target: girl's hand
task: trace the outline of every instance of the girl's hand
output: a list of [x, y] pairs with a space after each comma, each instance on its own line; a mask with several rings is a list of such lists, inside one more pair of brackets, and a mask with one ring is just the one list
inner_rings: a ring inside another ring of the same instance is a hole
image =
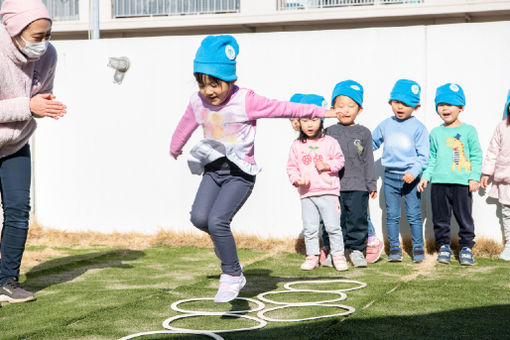
[[428, 182], [429, 181], [425, 179], [421, 179], [417, 186], [417, 191], [419, 192], [423, 192], [426, 187], [427, 187]]
[[369, 193], [369, 197], [372, 199], [373, 199], [377, 198], [378, 194], [377, 195], [377, 191], [372, 191]]
[[171, 155], [176, 161], [178, 157], [182, 154], [182, 150], [177, 153], [172, 153]]
[[315, 163], [316, 169], [320, 172], [328, 171], [332, 169], [330, 167], [327, 163], [320, 161], [316, 162]]
[[308, 180], [297, 180], [299, 181], [295, 181], [293, 184], [295, 187], [308, 186], [310, 185], [310, 181]]
[[38, 118], [49, 117], [57, 120], [62, 117], [67, 113], [66, 109], [67, 107], [62, 103], [58, 101], [53, 101], [56, 97], [50, 93], [45, 93], [43, 94], [38, 94], [30, 99], [30, 109], [34, 117]]
[[470, 180], [469, 183], [469, 190], [470, 192], [474, 192], [478, 191], [479, 187], [479, 182], [472, 180]]
[[412, 183], [413, 182], [415, 178], [411, 173], [407, 172], [402, 178], [402, 180], [408, 184]]
[[480, 185], [483, 189], [487, 189], [488, 185], [488, 181], [490, 176], [488, 175], [482, 175], [480, 183]]
[[324, 118], [337, 118], [338, 114], [340, 113], [341, 109], [330, 109], [325, 111]]

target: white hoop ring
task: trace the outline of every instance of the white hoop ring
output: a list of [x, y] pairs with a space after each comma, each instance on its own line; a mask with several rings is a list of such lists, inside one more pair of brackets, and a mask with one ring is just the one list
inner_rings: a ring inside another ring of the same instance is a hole
[[180, 332], [170, 331], [166, 330], [168, 331], [154, 331], [142, 332], [134, 334], [124, 337], [118, 340], [127, 340], [147, 335], [164, 334], [193, 334], [209, 336], [210, 337], [217, 340], [224, 340], [224, 338], [216, 334], [209, 332]]
[[[356, 290], [364, 288], [368, 285], [367, 284], [363, 282], [353, 280], [349, 280], [337, 279], [338, 280], [334, 280], [304, 281], [299, 281], [289, 282], [284, 285], [284, 288], [288, 289], [290, 291], [305, 291], [308, 289], [301, 289], [293, 288], [290, 286], [297, 284], [309, 284], [330, 283], [354, 283], [359, 285], [360, 286], [349, 288], [332, 290], [326, 292], [344, 292]], [[308, 290], [311, 291], [315, 291], [313, 290]]]
[[[347, 295], [340, 291], [328, 291], [316, 290], [296, 289], [292, 289], [285, 287], [290, 290], [284, 291], [273, 291], [261, 293], [257, 295], [257, 298], [267, 303], [275, 304], [280, 305], [311, 304], [316, 304], [329, 303], [341, 301], [346, 299]], [[320, 301], [302, 302], [295, 303], [289, 302], [281, 302], [268, 299], [263, 296], [268, 295], [288, 293], [295, 293], [297, 292], [320, 293], [337, 294], [341, 297], [334, 299]]]
[[[273, 322], [297, 322], [325, 318], [341, 316], [345, 316], [351, 314], [355, 312], [355, 308], [350, 306], [335, 304], [307, 303], [309, 304], [290, 304], [283, 306], [279, 306], [263, 310], [257, 313], [257, 317], [263, 320]], [[335, 307], [348, 310], [345, 312], [321, 316], [313, 317], [298, 319], [287, 319], [283, 320], [279, 319], [273, 319], [264, 315], [267, 311], [268, 312], [280, 309], [296, 307], [311, 307], [309, 306]]]
[[238, 297], [234, 300], [243, 300], [254, 303], [258, 306], [254, 309], [246, 310], [240, 310], [224, 312], [219, 312], [199, 311], [185, 310], [177, 307], [179, 304], [194, 301], [215, 300], [212, 298], [195, 298], [180, 300], [175, 302], [171, 305], [171, 309], [177, 312], [206, 315], [217, 315], [217, 313], [227, 313], [231, 314], [246, 313], [256, 312], [261, 310], [265, 308], [265, 304], [259, 301], [254, 299], [241, 297]]
[[[236, 332], [253, 330], [262, 328], [266, 326], [267, 322], [259, 318], [240, 314], [222, 313], [218, 313], [212, 314], [191, 314], [179, 315], [166, 319], [162, 324], [163, 328], [174, 331], [185, 333], [203, 332], [204, 333], [219, 333]], [[247, 328], [232, 329], [222, 330], [195, 330], [179, 328], [171, 326], [170, 323], [176, 320], [189, 317], [206, 316], [212, 316], [210, 315], [224, 316], [228, 316], [238, 318], [243, 318], [258, 322], [260, 324], [253, 327]]]

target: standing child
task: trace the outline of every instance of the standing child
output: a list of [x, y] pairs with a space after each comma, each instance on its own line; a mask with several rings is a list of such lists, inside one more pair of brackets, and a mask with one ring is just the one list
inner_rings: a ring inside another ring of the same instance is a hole
[[418, 190], [422, 192], [430, 180], [431, 184], [431, 197], [432, 215], [436, 244], [439, 249], [438, 262], [448, 264], [451, 258], [452, 252], [450, 246], [450, 226], [452, 209], [459, 226], [459, 243], [461, 248], [459, 259], [461, 265], [474, 265], [472, 250], [475, 235], [472, 214], [472, 193], [478, 191], [481, 173], [482, 153], [476, 130], [473, 126], [461, 122], [458, 118], [459, 113], [465, 108], [465, 96], [462, 88], [458, 84], [448, 83], [437, 88], [435, 100], [436, 110], [444, 123], [430, 132], [430, 160], [428, 168], [424, 172], [423, 177], [418, 186]]
[[399, 227], [401, 207], [401, 198], [404, 198], [407, 219], [410, 225], [412, 240], [412, 254], [414, 262], [421, 262], [425, 258], [421, 209], [421, 196], [417, 189], [420, 174], [427, 166], [429, 150], [429, 142], [427, 129], [416, 117], [411, 116], [420, 106], [420, 86], [414, 80], [400, 79], [395, 84], [390, 95], [389, 103], [392, 108], [394, 116], [382, 121], [373, 132], [373, 149], [377, 150], [384, 141], [385, 144], [382, 157], [382, 164], [385, 168], [384, 179], [384, 191], [387, 213], [386, 219], [390, 250], [388, 261], [393, 262], [402, 262], [402, 252], [399, 239]]
[[[307, 256], [305, 261], [301, 266], [301, 270], [312, 270], [319, 267], [320, 252], [319, 235], [319, 226], [321, 218], [328, 235], [332, 254], [333, 266], [340, 271], [347, 270], [348, 268], [344, 254], [344, 248], [342, 232], [340, 225], [340, 209], [338, 197], [340, 186], [338, 171], [344, 166], [344, 159], [341, 149], [336, 140], [324, 134], [323, 121], [318, 118], [300, 118], [300, 134], [297, 140], [291, 146], [287, 168], [287, 173], [292, 184], [297, 187], [301, 197], [303, 228]], [[316, 95], [305, 95], [299, 102], [320, 105], [324, 102], [324, 98]]]
[[483, 163], [482, 170], [481, 185], [485, 190], [488, 186], [489, 177], [492, 177], [492, 187], [488, 195], [498, 200], [502, 210], [502, 222], [505, 242], [505, 247], [503, 251], [499, 256], [500, 260], [510, 261], [510, 115], [508, 115], [510, 108], [510, 91], [504, 108], [506, 115], [505, 120], [499, 123], [496, 128], [490, 143]]
[[[363, 111], [363, 86], [357, 82], [350, 79], [336, 84], [332, 96], [332, 107], [340, 110], [337, 117], [339, 122], [327, 128], [326, 133], [337, 140], [345, 156], [345, 167], [339, 171], [340, 184], [341, 226], [344, 234], [345, 246], [349, 253], [350, 260], [355, 267], [367, 267], [367, 261], [363, 254], [366, 248], [368, 233], [369, 220], [367, 212], [368, 206], [368, 197], [375, 199], [377, 195], [376, 181], [374, 174], [374, 163], [372, 147], [372, 137], [369, 129], [361, 125], [355, 123], [355, 119]], [[375, 262], [372, 257], [379, 257], [384, 246], [381, 241], [373, 254], [367, 251], [367, 258], [370, 257], [371, 262]]]
[[231, 35], [206, 36], [197, 52], [194, 61], [194, 74], [200, 90], [192, 96], [188, 106], [173, 135], [170, 147], [171, 156], [176, 158], [182, 153], [182, 149], [196, 128], [201, 125], [204, 131], [204, 139], [191, 150], [188, 162], [193, 173], [204, 174], [192, 207], [191, 222], [198, 228], [208, 233], [213, 241], [216, 253], [221, 262], [222, 273], [218, 292], [215, 297], [215, 302], [227, 302], [235, 299], [246, 282], [238, 259], [235, 241], [230, 228], [231, 220], [251, 194], [255, 181], [255, 177], [259, 170], [254, 158], [254, 144], [257, 119], [268, 117], [311, 117], [334, 117], [336, 112], [329, 112], [317, 106], [275, 101], [256, 95], [253, 91], [235, 86], [236, 77], [236, 60], [239, 50], [237, 42]]

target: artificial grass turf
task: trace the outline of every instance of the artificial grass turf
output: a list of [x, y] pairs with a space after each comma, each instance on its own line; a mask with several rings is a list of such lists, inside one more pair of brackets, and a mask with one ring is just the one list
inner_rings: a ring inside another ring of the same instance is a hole
[[[298, 254], [280, 253], [269, 256], [265, 253], [239, 249], [240, 257], [248, 283], [241, 293], [243, 297], [255, 298], [258, 293], [282, 289], [286, 282], [302, 280], [324, 280], [340, 278], [366, 282], [368, 287], [346, 293], [347, 299], [337, 303], [356, 307], [356, 312], [348, 317], [338, 317], [302, 322], [282, 323], [270, 322], [263, 329], [246, 332], [220, 334], [226, 339], [332, 339], [344, 337], [357, 339], [390, 338], [414, 339], [433, 338], [493, 339], [510, 338], [510, 328], [507, 324], [510, 314], [510, 264], [494, 260], [477, 258], [475, 267], [461, 267], [456, 261], [449, 265], [440, 265], [432, 261], [416, 266], [406, 255], [403, 263], [389, 263], [383, 260], [364, 269], [351, 268], [346, 272], [337, 272], [327, 266], [307, 273], [298, 269], [304, 257]], [[0, 307], [0, 339], [115, 339], [141, 331], [164, 330], [160, 323], [169, 317], [183, 314], [171, 310], [170, 305], [177, 300], [198, 297], [213, 297], [216, 292], [219, 276], [219, 264], [210, 248], [155, 246], [147, 250], [135, 251], [102, 248], [81, 250], [59, 249], [69, 255], [50, 260], [31, 269], [22, 277], [25, 287], [36, 292], [37, 302]], [[256, 325], [255, 321], [214, 316], [203, 316], [178, 320], [171, 325], [184, 328], [207, 329], [250, 327]], [[300, 307], [267, 312], [268, 317], [289, 319], [335, 313], [340, 310], [324, 307], [304, 308]], [[336, 298], [335, 294], [303, 293], [288, 293], [265, 296], [277, 301], [296, 302]], [[208, 301], [183, 304], [181, 308], [214, 311], [227, 311], [231, 308], [239, 310], [255, 305], [239, 301], [233, 304], [216, 305]], [[346, 287], [346, 284], [301, 284], [292, 287], [331, 290]], [[161, 335], [139, 338], [143, 339], [206, 338], [198, 336], [173, 336]]]

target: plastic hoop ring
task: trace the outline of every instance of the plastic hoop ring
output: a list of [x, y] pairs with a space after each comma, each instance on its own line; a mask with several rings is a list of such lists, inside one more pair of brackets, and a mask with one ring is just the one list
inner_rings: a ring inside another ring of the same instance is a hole
[[[257, 313], [257, 317], [261, 319], [266, 321], [277, 322], [297, 322], [325, 318], [341, 316], [345, 316], [351, 314], [355, 312], [355, 308], [350, 306], [335, 304], [325, 304], [316, 303], [312, 304], [290, 304], [283, 306], [279, 306], [263, 310]], [[348, 310], [345, 312], [321, 316], [313, 317], [298, 319], [286, 319], [284, 320], [267, 317], [264, 314], [268, 312], [280, 309], [296, 307], [308, 307], [312, 306], [335, 307]]]
[[[350, 288], [340, 289], [328, 291], [326, 292], [344, 292], [356, 290], [364, 288], [368, 285], [367, 284], [363, 282], [353, 280], [349, 280], [337, 279], [338, 280], [334, 280], [304, 281], [299, 281], [289, 282], [284, 285], [284, 289], [285, 288], [291, 291], [305, 291], [308, 289], [301, 289], [293, 288], [290, 286], [297, 284], [307, 284], [330, 283], [340, 283], [338, 282], [347, 283], [354, 283], [360, 285], [355, 287]], [[313, 291], [315, 290], [311, 290], [309, 291]]]
[[[273, 291], [261, 293], [257, 295], [257, 298], [264, 302], [273, 304], [282, 305], [296, 305], [319, 304], [336, 302], [344, 300], [348, 297], [345, 293], [338, 291], [330, 291], [298, 289], [291, 289], [284, 287], [290, 290], [284, 291]], [[295, 293], [298, 292], [307, 292], [320, 293], [337, 294], [341, 297], [334, 299], [320, 301], [302, 302], [295, 303], [289, 302], [281, 302], [268, 299], [263, 296], [268, 295], [288, 293]]]
[[210, 337], [217, 340], [224, 340], [224, 338], [216, 334], [209, 332], [180, 332], [170, 331], [166, 330], [168, 331], [154, 331], [142, 332], [134, 334], [124, 337], [118, 340], [127, 340], [147, 335], [164, 334], [193, 334], [209, 336]]
[[[186, 333], [202, 332], [207, 333], [219, 333], [236, 332], [252, 330], [263, 328], [267, 325], [267, 322], [259, 318], [240, 314], [222, 313], [217, 313], [213, 314], [191, 314], [179, 315], [166, 319], [162, 324], [164, 329]], [[232, 329], [224, 330], [195, 330], [179, 328], [171, 326], [170, 323], [176, 320], [189, 317], [206, 316], [211, 316], [209, 315], [228, 316], [239, 318], [243, 318], [258, 322], [260, 324], [253, 327], [247, 328]]]
[[223, 312], [218, 312], [198, 311], [194, 311], [182, 309], [178, 307], [179, 304], [194, 301], [215, 300], [212, 298], [195, 298], [180, 300], [175, 302], [171, 305], [171, 309], [177, 312], [206, 315], [216, 315], [219, 313], [227, 313], [231, 314], [246, 313], [256, 312], [261, 310], [265, 308], [265, 305], [259, 301], [254, 299], [241, 297], [237, 297], [236, 300], [243, 300], [257, 304], [257, 307], [254, 309]]

